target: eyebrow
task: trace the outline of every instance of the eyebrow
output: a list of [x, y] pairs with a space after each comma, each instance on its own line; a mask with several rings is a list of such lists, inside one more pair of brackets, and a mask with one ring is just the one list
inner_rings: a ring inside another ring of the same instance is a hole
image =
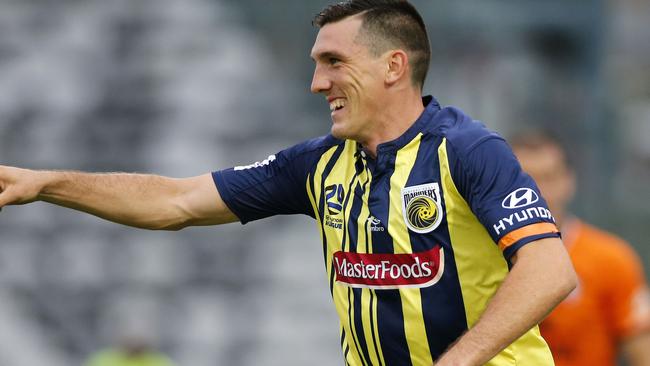
[[333, 58], [342, 59], [343, 57], [342, 55], [334, 51], [326, 51], [318, 53], [316, 55], [312, 56], [310, 54], [310, 58], [315, 62], [318, 59], [324, 59]]

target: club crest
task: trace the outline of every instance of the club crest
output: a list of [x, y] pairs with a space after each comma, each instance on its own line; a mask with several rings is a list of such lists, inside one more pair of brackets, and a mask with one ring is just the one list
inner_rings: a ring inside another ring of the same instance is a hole
[[443, 214], [438, 183], [431, 183], [421, 185], [402, 188], [402, 205], [404, 218], [407, 225], [410, 230], [417, 233], [429, 233], [438, 227], [441, 222]]

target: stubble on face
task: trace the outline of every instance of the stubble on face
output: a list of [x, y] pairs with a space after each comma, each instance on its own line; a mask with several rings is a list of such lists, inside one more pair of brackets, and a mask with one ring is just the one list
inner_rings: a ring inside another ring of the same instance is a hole
[[[352, 139], [363, 143], [372, 132], [381, 104], [377, 97], [383, 85], [382, 60], [374, 56], [359, 34], [362, 24], [361, 16], [354, 16], [342, 20], [338, 22], [325, 25], [319, 32], [312, 51], [312, 56], [318, 65], [313, 78], [326, 78], [328, 87], [315, 91], [312, 84], [312, 91], [322, 93], [328, 98], [340, 99], [335, 106], [344, 105], [332, 111], [332, 125], [331, 132], [333, 136], [342, 139]], [[328, 64], [329, 59], [321, 59], [322, 54], [328, 56], [336, 55], [340, 58], [333, 64]]]

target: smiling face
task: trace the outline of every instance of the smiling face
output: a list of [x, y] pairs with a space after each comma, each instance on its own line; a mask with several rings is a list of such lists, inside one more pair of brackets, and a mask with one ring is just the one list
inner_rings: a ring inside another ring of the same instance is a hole
[[364, 143], [369, 137], [377, 123], [383, 100], [386, 96], [384, 83], [387, 70], [387, 65], [383, 57], [373, 57], [367, 46], [359, 42], [357, 37], [362, 25], [362, 18], [358, 16], [352, 16], [336, 22], [327, 24], [320, 29], [312, 50], [311, 56], [315, 63], [315, 69], [311, 86], [311, 92], [325, 95], [330, 107], [333, 125], [331, 131], [333, 136], [342, 139], [351, 139]]

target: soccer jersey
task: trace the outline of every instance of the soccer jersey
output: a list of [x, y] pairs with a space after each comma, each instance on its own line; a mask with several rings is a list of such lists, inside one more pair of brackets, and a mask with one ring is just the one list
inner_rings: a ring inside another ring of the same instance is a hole
[[[425, 111], [401, 137], [377, 146], [376, 159], [370, 158], [356, 141], [336, 139], [330, 135], [299, 144], [255, 164], [214, 172], [213, 178], [224, 201], [243, 223], [276, 214], [307, 214], [316, 220], [322, 237], [324, 261], [330, 290], [341, 324], [341, 344], [347, 365], [431, 365], [457, 338], [477, 321], [508, 272], [508, 259], [522, 246], [535, 240], [559, 235], [551, 215], [534, 182], [523, 172], [505, 141], [455, 108], [441, 108], [433, 98], [425, 97]], [[497, 356], [487, 365], [553, 365], [552, 356], [535, 326]]]
[[542, 334], [548, 341], [558, 366], [616, 366], [617, 348], [625, 338], [650, 331], [650, 296], [646, 285], [640, 260], [627, 243], [616, 237], [574, 218], [565, 228], [565, 242], [578, 276], [579, 284], [572, 294], [559, 305], [541, 325]]

